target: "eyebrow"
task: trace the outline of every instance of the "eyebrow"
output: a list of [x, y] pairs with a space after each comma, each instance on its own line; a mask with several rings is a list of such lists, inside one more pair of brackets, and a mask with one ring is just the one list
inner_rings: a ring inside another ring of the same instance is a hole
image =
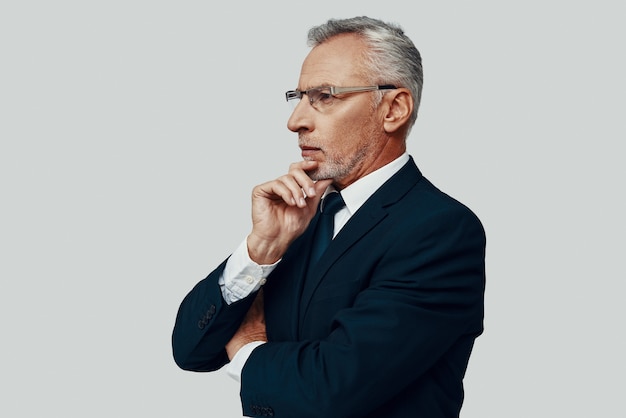
[[318, 85], [304, 89], [295, 89], [302, 92], [314, 89], [329, 88], [333, 86], [332, 84], [326, 84], [322, 85]]

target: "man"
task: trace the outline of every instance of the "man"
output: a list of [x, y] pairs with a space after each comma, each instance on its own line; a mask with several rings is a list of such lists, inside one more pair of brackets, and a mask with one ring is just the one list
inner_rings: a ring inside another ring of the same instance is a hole
[[[484, 282], [485, 235], [480, 222], [468, 208], [437, 189], [423, 176], [406, 150], [406, 138], [416, 119], [423, 79], [420, 53], [400, 28], [365, 16], [331, 21], [309, 31], [310, 52], [303, 63], [297, 90], [287, 92], [287, 99], [298, 102], [287, 124], [297, 134], [303, 160], [292, 164], [286, 174], [252, 189], [252, 231], [236, 251], [186, 296], [180, 307], [173, 333], [173, 350], [176, 363], [185, 370], [213, 371], [227, 364], [229, 374], [240, 381], [243, 411], [246, 416], [304, 417], [427, 417], [458, 417], [463, 399], [463, 378], [475, 338], [482, 333]], [[310, 254], [321, 239], [316, 236], [326, 219], [334, 220], [333, 239], [321, 256]], [[336, 190], [341, 193], [339, 211], [333, 215], [324, 206]]]

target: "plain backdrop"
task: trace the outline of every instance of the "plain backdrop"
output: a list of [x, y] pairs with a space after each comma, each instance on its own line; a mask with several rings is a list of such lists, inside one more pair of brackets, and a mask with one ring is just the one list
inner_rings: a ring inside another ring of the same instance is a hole
[[624, 242], [624, 196], [625, 32], [620, 1], [371, 1], [367, 0], [298, 2], [294, 1], [5, 1], [0, 4], [0, 347], [1, 417], [239, 417], [238, 385], [221, 371], [211, 374], [184, 372], [173, 363], [169, 338], [181, 298], [239, 244], [250, 228], [250, 192], [253, 186], [284, 173], [290, 162], [300, 159], [295, 136], [285, 128], [290, 109], [283, 92], [296, 87], [309, 28], [330, 18], [368, 15], [401, 24], [422, 53], [426, 81], [419, 118], [407, 145], [424, 174], [435, 184], [473, 209], [484, 223], [488, 236], [485, 333], [477, 340], [465, 381], [467, 395], [461, 418], [625, 417], [623, 398], [625, 373]]

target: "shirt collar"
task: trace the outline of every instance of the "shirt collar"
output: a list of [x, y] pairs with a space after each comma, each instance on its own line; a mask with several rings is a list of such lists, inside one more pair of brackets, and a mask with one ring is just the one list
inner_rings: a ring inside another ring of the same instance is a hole
[[[409, 154], [406, 152], [399, 157], [386, 165], [359, 179], [341, 191], [342, 196], [350, 215], [354, 214], [374, 192], [405, 165], [409, 160]], [[324, 192], [324, 197], [329, 193], [336, 190], [331, 186]]]

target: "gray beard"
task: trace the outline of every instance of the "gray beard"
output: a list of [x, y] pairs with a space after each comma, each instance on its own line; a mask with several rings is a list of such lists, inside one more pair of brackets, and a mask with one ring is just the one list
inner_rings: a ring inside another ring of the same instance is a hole
[[320, 167], [307, 173], [311, 179], [315, 181], [327, 179], [332, 179], [336, 181], [340, 180], [348, 176], [354, 169], [360, 161], [362, 161], [367, 152], [367, 149], [362, 149], [352, 157], [349, 161], [344, 158], [333, 158], [329, 159]]

